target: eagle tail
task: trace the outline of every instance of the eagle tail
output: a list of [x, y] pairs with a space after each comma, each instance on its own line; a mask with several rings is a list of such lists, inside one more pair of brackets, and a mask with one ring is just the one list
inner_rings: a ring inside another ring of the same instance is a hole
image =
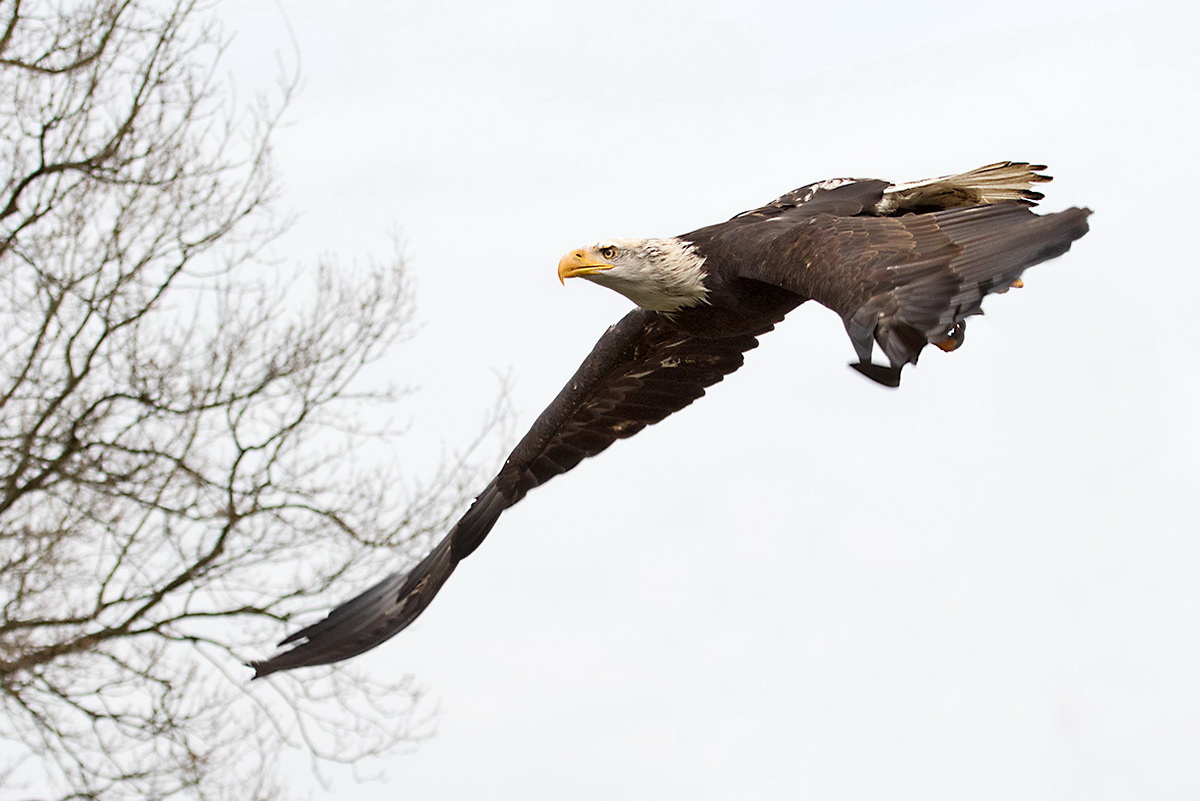
[[[915, 226], [935, 224], [943, 242], [948, 239], [955, 252], [947, 264], [939, 253], [927, 258], [919, 253], [908, 263], [883, 267], [878, 281], [881, 291], [847, 317], [844, 323], [860, 360], [855, 369], [885, 386], [898, 387], [900, 372], [906, 364], [915, 364], [922, 349], [932, 343], [949, 352], [963, 343], [966, 317], [982, 313], [981, 304], [985, 295], [1002, 293], [1019, 284], [1022, 273], [1029, 267], [1064, 254], [1075, 240], [1087, 233], [1090, 210], [1074, 208], [1041, 217], [1019, 203], [1008, 202], [903, 218]], [[873, 345], [877, 343], [889, 360], [888, 367], [871, 364]]]
[[281, 670], [328, 664], [350, 658], [373, 648], [399, 633], [415, 620], [431, 602], [459, 563], [477, 547], [509, 504], [493, 482], [484, 491], [446, 537], [420, 562], [406, 573], [394, 573], [359, 595], [335, 608], [323, 619], [288, 636], [278, 644], [294, 646], [265, 660], [246, 663], [256, 671], [255, 680]]
[[1034, 184], [1049, 182], [1053, 178], [1040, 172], [1047, 167], [1023, 162], [1005, 161], [991, 164], [962, 173], [914, 182], [893, 185], [885, 190], [876, 212], [883, 214], [896, 214], [908, 212], [921, 212], [1011, 201], [1033, 206], [1045, 196], [1032, 188]]

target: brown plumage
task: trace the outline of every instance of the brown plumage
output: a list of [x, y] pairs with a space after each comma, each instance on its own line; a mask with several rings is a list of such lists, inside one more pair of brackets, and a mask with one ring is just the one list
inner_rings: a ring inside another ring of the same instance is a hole
[[[608, 330], [568, 383], [518, 443], [499, 472], [443, 540], [412, 570], [391, 576], [280, 643], [292, 648], [255, 664], [256, 678], [276, 671], [340, 661], [375, 647], [408, 626], [426, 607], [462, 559], [474, 552], [505, 509], [522, 499], [529, 490], [691, 403], [743, 363], [743, 356], [794, 307], [811, 298], [840, 314], [859, 358], [852, 366], [879, 383], [897, 387], [903, 366], [915, 362], [927, 343], [952, 351], [963, 342], [965, 318], [979, 313], [982, 297], [1014, 286], [1025, 268], [1062, 254], [1087, 231], [1087, 209], [1072, 209], [1040, 217], [1028, 208], [1042, 197], [1031, 185], [1049, 180], [1028, 163], [1002, 162], [958, 175], [900, 185], [874, 180], [840, 179], [809, 185], [723, 223], [664, 240], [614, 240], [569, 253], [559, 265], [560, 278], [583, 277], [622, 292], [642, 305]], [[889, 360], [886, 366], [870, 361], [875, 343]]]

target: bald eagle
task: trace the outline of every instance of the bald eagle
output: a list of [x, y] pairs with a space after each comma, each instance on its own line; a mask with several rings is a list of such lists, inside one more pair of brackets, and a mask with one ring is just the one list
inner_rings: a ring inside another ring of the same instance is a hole
[[[291, 648], [252, 665], [258, 678], [277, 671], [336, 662], [372, 649], [404, 629], [426, 608], [460, 562], [478, 547], [503, 512], [531, 489], [686, 406], [743, 363], [743, 354], [799, 304], [812, 299], [840, 315], [858, 358], [852, 367], [883, 386], [898, 387], [903, 366], [915, 363], [927, 343], [951, 352], [963, 343], [966, 318], [980, 313], [983, 296], [1020, 286], [1024, 269], [1062, 254], [1088, 230], [1089, 209], [1074, 208], [1041, 216], [1030, 210], [1043, 196], [1032, 187], [1049, 179], [1036, 164], [1001, 162], [960, 174], [903, 184], [867, 179], [837, 179], [811, 184], [728, 220], [678, 237], [606, 240], [568, 252], [558, 264], [559, 280], [579, 277], [622, 293], [638, 306], [604, 334], [576, 372], [516, 446], [500, 470], [443, 540], [408, 573], [395, 573], [279, 643]], [[887, 364], [871, 360], [877, 344]]]

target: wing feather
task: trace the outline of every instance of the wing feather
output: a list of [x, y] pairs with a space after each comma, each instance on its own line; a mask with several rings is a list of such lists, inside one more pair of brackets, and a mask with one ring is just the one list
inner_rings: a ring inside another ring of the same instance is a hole
[[367, 651], [399, 633], [421, 614], [460, 562], [481, 543], [505, 509], [519, 501], [529, 491], [625, 438], [689, 405], [743, 363], [743, 353], [757, 346], [757, 336], [772, 329], [771, 324], [752, 334], [720, 339], [699, 338], [682, 332], [660, 314], [636, 310], [607, 331], [578, 370], [510, 454], [503, 467], [443, 540], [411, 570], [392, 574], [358, 596], [337, 607], [322, 620], [292, 634], [279, 644], [293, 647], [263, 661], [251, 663], [257, 679], [277, 671], [336, 662]]
[[859, 368], [870, 363], [874, 343], [883, 350], [891, 366], [868, 371], [869, 376], [895, 387], [901, 367], [915, 362], [922, 348], [930, 342], [961, 341], [964, 318], [980, 313], [983, 297], [1004, 291], [1029, 267], [1067, 252], [1072, 242], [1087, 233], [1088, 209], [1072, 209], [1040, 216], [1015, 199], [985, 205], [890, 217], [819, 214], [775, 235], [764, 256], [744, 270], [746, 277], [771, 283], [820, 302], [841, 315], [859, 357]]

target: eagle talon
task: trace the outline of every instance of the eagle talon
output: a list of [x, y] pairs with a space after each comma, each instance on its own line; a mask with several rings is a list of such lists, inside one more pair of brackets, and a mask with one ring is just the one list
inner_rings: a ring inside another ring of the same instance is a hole
[[962, 341], [951, 338], [949, 338], [935, 343], [934, 344], [939, 348], [945, 352], [951, 352], [957, 349], [960, 345]]
[[947, 338], [933, 343], [944, 352], [952, 352], [962, 345], [965, 338], [965, 322], [959, 321], [955, 325], [948, 333]]

